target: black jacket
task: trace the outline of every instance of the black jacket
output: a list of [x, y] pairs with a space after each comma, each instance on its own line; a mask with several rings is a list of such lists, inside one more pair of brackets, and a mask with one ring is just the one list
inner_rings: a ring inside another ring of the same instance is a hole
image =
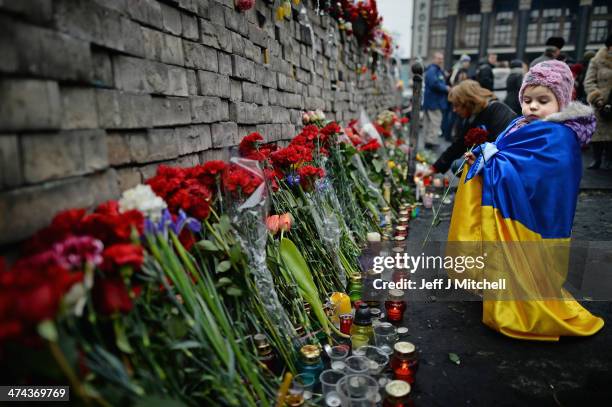
[[493, 91], [494, 86], [494, 82], [493, 65], [487, 62], [483, 62], [478, 68], [476, 76], [477, 81], [482, 87]]
[[488, 141], [493, 142], [497, 137], [510, 123], [517, 115], [506, 105], [498, 101], [492, 101], [486, 108], [472, 119], [463, 119], [459, 125], [456, 137], [451, 145], [447, 148], [433, 165], [436, 172], [445, 173], [450, 167], [453, 161], [461, 157], [467, 150], [464, 140], [465, 135], [469, 129], [482, 125], [484, 125], [489, 132]]
[[523, 77], [522, 70], [516, 72], [512, 71], [508, 77], [506, 82], [507, 94], [504, 103], [512, 109], [516, 113], [519, 115], [522, 113], [521, 108], [519, 101], [519, 91], [522, 84], [522, 79]]

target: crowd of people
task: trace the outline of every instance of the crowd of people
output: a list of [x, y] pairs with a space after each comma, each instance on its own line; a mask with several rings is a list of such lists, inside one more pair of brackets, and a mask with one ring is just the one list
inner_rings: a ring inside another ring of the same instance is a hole
[[[572, 61], [562, 51], [565, 41], [560, 36], [547, 39], [545, 52], [528, 64], [518, 59], [510, 61], [497, 61], [497, 54], [490, 54], [477, 65], [472, 64], [470, 56], [462, 55], [449, 72], [444, 70], [444, 55], [438, 52], [434, 54], [430, 65], [426, 67], [423, 106], [425, 148], [441, 153], [438, 160], [431, 166], [430, 173], [444, 173], [450, 169], [454, 161], [458, 163], [466, 149], [464, 139], [468, 130], [479, 126], [487, 131], [489, 141], [494, 141], [512, 120], [523, 115], [519, 93], [523, 80], [529, 69], [542, 62], [556, 60], [567, 64], [573, 76], [571, 99], [593, 106], [597, 122], [597, 127], [590, 143], [594, 159], [587, 168], [612, 170], [612, 34], [606, 38], [605, 46], [596, 52], [587, 50], [580, 61]], [[438, 151], [441, 138], [452, 143], [444, 152]], [[499, 84], [501, 78], [495, 75], [501, 68], [505, 68], [505, 86]], [[498, 92], [499, 88], [506, 88], [502, 95]]]

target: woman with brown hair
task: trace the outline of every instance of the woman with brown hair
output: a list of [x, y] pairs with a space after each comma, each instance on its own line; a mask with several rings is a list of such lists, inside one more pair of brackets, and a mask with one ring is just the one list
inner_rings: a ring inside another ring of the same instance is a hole
[[461, 158], [469, 146], [465, 145], [464, 137], [471, 128], [484, 127], [488, 132], [488, 141], [492, 143], [517, 115], [508, 106], [498, 101], [495, 95], [489, 90], [482, 87], [475, 80], [464, 80], [450, 90], [448, 98], [453, 107], [453, 111], [457, 113], [461, 120], [458, 127], [457, 132], [452, 144], [445, 150], [431, 168], [431, 172], [445, 173], [456, 159]]

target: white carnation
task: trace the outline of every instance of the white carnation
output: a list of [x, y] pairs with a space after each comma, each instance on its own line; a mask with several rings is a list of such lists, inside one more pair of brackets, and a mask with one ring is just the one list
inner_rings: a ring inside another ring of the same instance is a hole
[[149, 185], [140, 184], [133, 188], [125, 191], [124, 191], [119, 202], [119, 207], [121, 212], [135, 209], [141, 211], [145, 216], [154, 221], [160, 220], [163, 210], [168, 207], [163, 199], [155, 194]]

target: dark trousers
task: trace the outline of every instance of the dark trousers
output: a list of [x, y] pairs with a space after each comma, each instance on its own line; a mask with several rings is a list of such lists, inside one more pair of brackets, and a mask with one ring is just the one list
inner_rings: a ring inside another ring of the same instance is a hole
[[612, 161], [612, 142], [608, 141], [603, 142], [591, 142], [593, 150], [593, 159], [597, 162], [601, 162], [605, 152], [605, 157], [607, 161]]

